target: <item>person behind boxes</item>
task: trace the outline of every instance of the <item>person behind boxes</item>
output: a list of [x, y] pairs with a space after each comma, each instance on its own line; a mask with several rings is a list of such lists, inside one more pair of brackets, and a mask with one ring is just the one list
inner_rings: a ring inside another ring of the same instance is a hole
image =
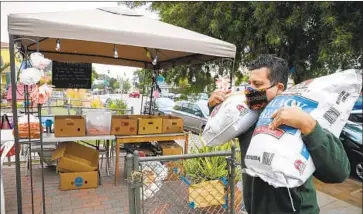
[[[344, 181], [350, 175], [350, 165], [346, 153], [340, 140], [332, 134], [323, 128], [308, 114], [297, 108], [289, 107], [291, 108], [283, 108], [274, 113], [272, 122], [270, 128], [275, 129], [283, 124], [300, 129], [303, 135], [303, 140], [307, 147], [314, 161], [316, 168], [314, 176], [320, 180], [327, 183], [339, 183]], [[246, 210], [250, 214], [261, 213], [265, 214], [272, 213], [293, 213], [291, 203], [296, 207], [296, 213], [314, 214], [319, 213], [319, 207], [317, 202], [316, 191], [311, 177], [301, 187], [291, 189], [292, 202], [285, 188], [275, 188], [264, 182], [259, 178], [243, 174], [243, 196]], [[286, 87], [288, 79], [288, 69], [287, 62], [283, 59], [270, 55], [264, 55], [259, 57], [254, 61], [250, 63], [248, 68], [250, 72], [249, 81], [249, 85], [246, 89], [254, 102], [248, 102], [250, 109], [258, 108], [259, 112], [266, 106], [268, 102], [281, 93]], [[244, 157], [249, 146], [255, 126], [254, 124], [247, 132], [238, 137], [240, 145], [242, 158], [242, 167], [246, 168], [244, 161]], [[232, 91], [226, 91], [216, 90], [211, 95], [208, 101], [208, 105], [211, 112], [217, 104], [223, 102]]]

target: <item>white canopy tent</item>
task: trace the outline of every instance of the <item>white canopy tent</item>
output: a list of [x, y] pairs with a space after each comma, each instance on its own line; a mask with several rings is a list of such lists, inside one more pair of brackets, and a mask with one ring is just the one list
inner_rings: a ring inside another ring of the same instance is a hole
[[[52, 60], [71, 62], [83, 62], [129, 66], [133, 67], [152, 68], [152, 60], [157, 56], [159, 68], [167, 68], [175, 65], [188, 64], [196, 64], [222, 57], [225, 58], [235, 58], [236, 46], [232, 44], [198, 33], [175, 26], [156, 20], [139, 15], [131, 11], [116, 7], [114, 8], [102, 8], [91, 10], [57, 12], [26, 14], [13, 14], [9, 15], [9, 34], [18, 36], [32, 38], [34, 40], [39, 39], [39, 51]], [[30, 41], [23, 41], [23, 44], [27, 46], [28, 51], [36, 51], [37, 48], [35, 43]], [[60, 52], [55, 50], [57, 40], [58, 38], [61, 46]], [[118, 53], [118, 58], [114, 58], [114, 48], [116, 48]]]
[[[102, 8], [93, 10], [24, 14], [12, 14], [8, 16], [8, 27], [9, 37], [11, 77], [12, 85], [16, 85], [15, 58], [14, 42], [21, 42], [22, 47], [26, 47], [26, 52], [39, 51], [51, 60], [66, 62], [82, 62], [129, 66], [133, 67], [162, 69], [180, 65], [187, 65], [198, 64], [220, 58], [235, 58], [236, 50], [235, 45], [188, 30], [145, 17], [130, 11], [117, 8]], [[16, 146], [16, 180], [18, 213], [22, 213], [22, 206], [19, 147]], [[19, 146], [19, 139], [16, 96], [16, 87], [12, 87], [12, 101], [15, 144]], [[42, 174], [42, 198], [43, 212], [45, 212], [44, 176]], [[56, 45], [59, 41], [60, 49], [56, 51]], [[115, 48], [119, 56], [114, 57]], [[152, 63], [157, 58], [157, 66]]]

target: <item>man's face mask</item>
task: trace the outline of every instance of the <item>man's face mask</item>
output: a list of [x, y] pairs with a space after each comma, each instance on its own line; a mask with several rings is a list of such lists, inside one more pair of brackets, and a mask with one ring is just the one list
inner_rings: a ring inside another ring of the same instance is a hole
[[245, 92], [246, 98], [246, 102], [250, 109], [253, 110], [259, 110], [263, 109], [267, 106], [268, 102], [268, 99], [266, 93], [267, 90], [275, 86], [276, 85], [273, 85], [269, 87], [264, 89], [257, 89], [253, 88], [250, 86], [246, 87]]

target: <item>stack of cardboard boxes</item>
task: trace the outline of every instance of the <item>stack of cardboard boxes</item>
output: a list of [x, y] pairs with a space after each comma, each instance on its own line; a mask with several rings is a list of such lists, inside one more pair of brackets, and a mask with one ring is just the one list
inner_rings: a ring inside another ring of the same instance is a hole
[[[64, 142], [53, 152], [52, 159], [58, 161], [57, 169], [60, 173], [60, 190], [68, 190], [90, 188], [98, 188], [98, 170], [99, 152], [95, 149], [72, 142]], [[129, 115], [112, 116], [110, 133], [104, 132], [101, 134], [110, 134], [118, 136], [133, 135], [142, 135], [168, 133], [179, 133], [183, 132], [183, 128], [184, 122], [182, 118], [170, 116]], [[89, 125], [83, 116], [56, 116], [54, 124], [54, 135], [57, 137], [77, 137], [84, 136], [91, 134]], [[160, 143], [164, 155], [171, 155], [182, 154], [182, 149], [175, 141], [171, 142]], [[93, 114], [91, 118], [96, 118]], [[173, 166], [168, 166], [172, 168]]]
[[183, 131], [184, 122], [182, 118], [177, 117], [173, 116], [161, 116], [139, 115], [112, 115], [111, 130], [111, 134], [114, 135], [124, 136], [131, 135], [145, 135], [167, 133], [182, 133]]
[[[92, 148], [73, 142], [64, 142], [53, 152], [52, 159], [58, 161], [57, 170], [60, 174], [60, 190], [67, 190], [91, 188], [98, 188], [98, 172], [99, 152]], [[85, 120], [82, 116], [55, 116], [55, 137], [67, 137], [84, 136], [86, 135]]]

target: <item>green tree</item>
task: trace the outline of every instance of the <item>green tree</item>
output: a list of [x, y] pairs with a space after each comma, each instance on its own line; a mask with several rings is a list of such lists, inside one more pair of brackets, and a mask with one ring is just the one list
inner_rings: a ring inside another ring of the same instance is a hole
[[112, 88], [115, 89], [119, 89], [120, 88], [120, 84], [119, 81], [117, 81], [113, 83]]
[[152, 81], [152, 72], [154, 72], [150, 69], [142, 69], [138, 70], [135, 70], [133, 74], [135, 79], [138, 79], [138, 88], [143, 95], [147, 95], [149, 92], [151, 87]]
[[0, 74], [2, 72], [10, 66], [10, 63], [4, 63], [6, 64], [2, 64], [0, 70]]
[[132, 86], [128, 79], [124, 80], [122, 80], [122, 87], [123, 93], [128, 93]]
[[99, 75], [93, 66], [92, 69], [92, 77], [91, 75], [92, 82], [97, 79], [99, 78]]
[[[173, 92], [180, 93], [186, 95], [191, 95], [191, 94], [204, 92], [205, 88], [209, 92], [213, 91], [215, 87], [215, 77], [209, 72], [205, 65], [196, 65], [192, 66], [180, 66], [164, 71], [160, 74], [164, 77], [167, 84], [176, 86], [178, 89]], [[152, 83], [152, 69], [142, 69], [134, 71], [134, 75], [138, 78], [139, 82], [138, 87], [141, 92], [145, 95], [149, 95]], [[192, 80], [193, 76], [194, 76], [196, 80], [194, 83]], [[213, 66], [216, 67], [211, 65], [211, 70]]]
[[[242, 66], [259, 55], [270, 53], [287, 59], [290, 67], [294, 67], [295, 71], [292, 76], [295, 82], [298, 83], [306, 79], [331, 73], [337, 70], [355, 67], [361, 69], [363, 65], [363, 4], [359, 2], [151, 2], [122, 2], [132, 8], [150, 3], [150, 9], [158, 13], [162, 21], [230, 42], [236, 45], [237, 49], [235, 71]], [[234, 72], [237, 76], [241, 77], [240, 72]]]
[[125, 114], [125, 110], [128, 108], [127, 104], [124, 100], [118, 99], [114, 100], [111, 100], [108, 104], [108, 109], [113, 110], [111, 111], [116, 111], [118, 115], [119, 114]]
[[[204, 92], [206, 88], [208, 93], [215, 89], [214, 88], [215, 77], [212, 76], [210, 72], [207, 72], [204, 66], [196, 65], [194, 66], [179, 66], [169, 70], [163, 73], [163, 76], [165, 76], [166, 82], [169, 84], [173, 84], [179, 88], [179, 93], [186, 95], [196, 94]], [[195, 82], [193, 82], [193, 77], [195, 77]]]
[[110, 86], [113, 90], [117, 88], [114, 86], [117, 86], [118, 80], [114, 78], [110, 78], [109, 83], [109, 88]]

